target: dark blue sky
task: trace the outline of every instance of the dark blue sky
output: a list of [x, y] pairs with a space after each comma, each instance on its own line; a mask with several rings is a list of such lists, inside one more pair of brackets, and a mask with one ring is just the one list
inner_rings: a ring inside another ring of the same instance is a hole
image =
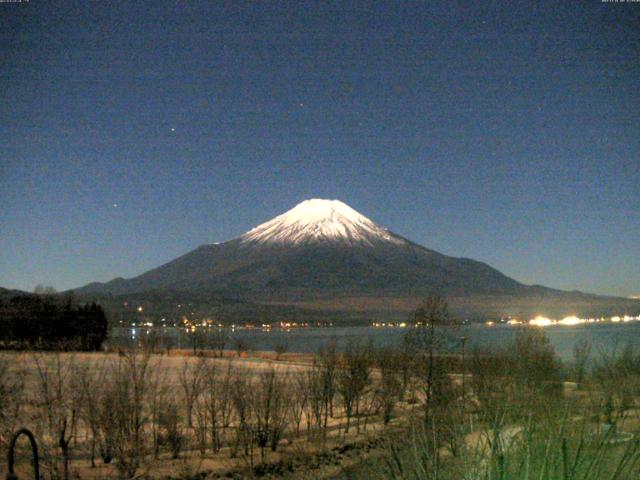
[[640, 4], [592, 1], [518, 2], [406, 2], [210, 2], [188, 1], [48, 2], [33, 0], [27, 3], [0, 3], [0, 286], [30, 289], [39, 282], [63, 289], [141, 273], [205, 243], [227, 240], [311, 197], [339, 199], [395, 232], [446, 254], [481, 259], [522, 282], [619, 295], [640, 294]]

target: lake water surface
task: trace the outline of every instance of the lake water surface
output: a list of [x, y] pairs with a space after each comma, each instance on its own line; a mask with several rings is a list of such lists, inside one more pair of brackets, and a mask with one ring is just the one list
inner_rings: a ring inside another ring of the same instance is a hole
[[[234, 349], [236, 340], [243, 340], [256, 350], [273, 350], [280, 345], [286, 345], [288, 352], [314, 353], [323, 346], [334, 342], [339, 350], [350, 341], [372, 342], [376, 346], [401, 346], [405, 336], [412, 328], [385, 327], [377, 328], [365, 326], [356, 327], [297, 328], [289, 330], [275, 329], [268, 331], [257, 329], [226, 329], [227, 339], [226, 349]], [[640, 346], [640, 321], [624, 323], [609, 323], [583, 324], [572, 326], [555, 325], [542, 328], [554, 347], [558, 356], [566, 361], [571, 359], [574, 346], [581, 340], [586, 340], [591, 344], [593, 353], [618, 351], [630, 343]], [[506, 346], [517, 330], [518, 326], [502, 325], [488, 326], [481, 324], [473, 324], [446, 331], [450, 347], [453, 351], [459, 348], [461, 336], [467, 338], [466, 347], [469, 351], [476, 346], [488, 348]], [[148, 334], [149, 330], [142, 328], [126, 328], [113, 332], [112, 342], [116, 343], [134, 338], [139, 339]], [[172, 328], [163, 329], [164, 336], [172, 338], [173, 347], [189, 348], [191, 344], [190, 335]]]

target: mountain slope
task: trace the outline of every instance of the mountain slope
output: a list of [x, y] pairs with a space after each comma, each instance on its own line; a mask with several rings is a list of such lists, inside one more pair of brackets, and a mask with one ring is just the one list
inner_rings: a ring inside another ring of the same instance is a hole
[[200, 294], [213, 292], [253, 302], [272, 303], [280, 305], [315, 302], [342, 305], [345, 299], [364, 298], [417, 299], [429, 292], [436, 292], [452, 298], [552, 298], [562, 301], [585, 294], [564, 292], [543, 287], [523, 285], [484, 263], [469, 259], [450, 257], [416, 244], [375, 223], [339, 201], [312, 199], [301, 203], [278, 217], [256, 227], [240, 237], [220, 244], [204, 245], [166, 264], [130, 279], [119, 278], [103, 284], [94, 282], [76, 291], [81, 294], [130, 294], [148, 291], [179, 291]]
[[272, 300], [316, 298], [357, 294], [423, 294], [427, 291], [436, 290], [444, 294], [517, 293], [525, 287], [485, 264], [473, 260], [449, 257], [415, 244], [373, 222], [339, 201], [307, 200], [282, 215], [251, 230], [239, 238], [220, 244], [205, 245], [160, 267], [128, 280], [116, 279], [105, 284], [91, 284], [78, 291], [82, 293], [93, 292], [130, 293], [153, 289], [230, 291]]

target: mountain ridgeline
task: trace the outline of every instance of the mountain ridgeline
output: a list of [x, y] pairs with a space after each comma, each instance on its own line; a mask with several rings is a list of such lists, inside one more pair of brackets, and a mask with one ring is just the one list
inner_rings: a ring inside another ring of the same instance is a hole
[[146, 292], [178, 292], [182, 297], [215, 295], [238, 302], [330, 312], [339, 317], [340, 312], [360, 312], [363, 317], [389, 316], [403, 318], [428, 292], [435, 292], [448, 298], [455, 313], [472, 317], [524, 315], [528, 312], [554, 314], [606, 314], [610, 309], [640, 310], [640, 302], [614, 297], [604, 297], [522, 284], [486, 264], [471, 259], [450, 257], [416, 244], [373, 222], [340, 201], [312, 199], [230, 241], [202, 246], [168, 263], [130, 279], [118, 278], [106, 283], [93, 283], [77, 290], [78, 294], [91, 297], [140, 295]]

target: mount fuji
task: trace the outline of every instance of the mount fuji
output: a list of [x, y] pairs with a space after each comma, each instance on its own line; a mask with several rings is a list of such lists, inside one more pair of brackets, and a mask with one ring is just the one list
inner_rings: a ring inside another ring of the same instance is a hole
[[450, 257], [416, 244], [376, 223], [338, 200], [311, 199], [231, 240], [217, 244], [204, 245], [168, 263], [130, 279], [118, 278], [106, 283], [92, 283], [75, 291], [82, 296], [131, 296], [152, 292], [156, 296], [170, 292], [184, 298], [201, 298], [215, 294], [220, 298], [268, 306], [303, 308], [308, 310], [338, 312], [359, 312], [364, 316], [406, 314], [429, 292], [436, 292], [447, 297], [456, 313], [473, 316], [524, 315], [545, 308], [545, 313], [572, 314], [601, 311], [619, 304], [639, 308], [640, 303], [614, 297], [604, 297], [522, 284], [484, 263], [470, 259]]

